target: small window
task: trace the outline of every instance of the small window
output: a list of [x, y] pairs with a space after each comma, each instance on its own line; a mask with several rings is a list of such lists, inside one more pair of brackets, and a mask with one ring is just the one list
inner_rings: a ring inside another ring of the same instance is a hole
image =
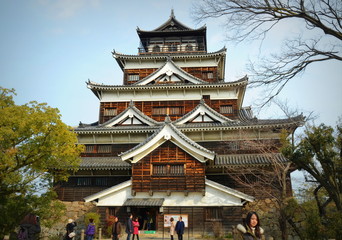
[[222, 220], [222, 210], [219, 208], [206, 208], [206, 220], [209, 221], [218, 221]]
[[223, 105], [225, 106], [220, 106], [220, 113], [227, 114], [232, 114], [233, 112], [233, 106], [231, 105]]
[[213, 79], [214, 77], [214, 73], [211, 71], [207, 71], [202, 73], [203, 79]]
[[90, 186], [91, 184], [91, 178], [77, 178], [77, 186]]
[[187, 44], [186, 47], [186, 51], [193, 51], [193, 46], [189, 44]]
[[139, 74], [129, 74], [128, 77], [128, 81], [138, 81], [139, 79]]
[[152, 51], [155, 52], [160, 52], [160, 47], [161, 46], [157, 45], [155, 46], [154, 46]]
[[184, 166], [183, 164], [181, 165], [170, 165], [170, 175], [184, 175]]
[[177, 45], [175, 44], [171, 44], [169, 47], [169, 51], [172, 52], [178, 51], [177, 50]]
[[95, 146], [93, 145], [86, 145], [85, 150], [86, 153], [91, 153], [95, 152]]
[[239, 142], [237, 141], [231, 141], [233, 142], [229, 142], [228, 145], [229, 150], [239, 150]]
[[104, 111], [104, 116], [116, 116], [117, 114], [117, 109], [115, 108], [105, 108]]
[[152, 114], [155, 115], [182, 115], [183, 113], [183, 107], [154, 107], [152, 110]]
[[152, 114], [155, 115], [166, 115], [167, 113], [167, 107], [154, 107], [152, 110]]
[[111, 153], [111, 145], [99, 145], [98, 148], [98, 153]]
[[153, 165], [153, 175], [163, 176], [167, 175], [167, 165]]
[[108, 185], [107, 182], [107, 178], [103, 177], [101, 178], [96, 178], [95, 181], [95, 185], [98, 186], [107, 186]]

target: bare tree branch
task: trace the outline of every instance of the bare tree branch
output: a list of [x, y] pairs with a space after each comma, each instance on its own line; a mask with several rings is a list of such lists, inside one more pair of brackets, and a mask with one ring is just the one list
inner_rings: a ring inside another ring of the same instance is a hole
[[271, 57], [263, 59], [257, 63], [250, 63], [248, 67], [252, 74], [252, 86], [258, 87], [263, 86], [268, 86], [267, 94], [264, 102], [262, 106], [266, 104], [281, 92], [285, 85], [292, 79], [305, 72], [308, 66], [322, 62], [332, 60], [342, 61], [341, 49], [342, 49], [342, 0], [322, 0], [318, 1], [304, 0], [290, 0], [286, 1], [280, 0], [201, 0], [199, 4], [194, 5], [192, 14], [195, 20], [200, 21], [209, 18], [225, 18], [226, 31], [230, 34], [226, 40], [240, 42], [249, 39], [264, 39], [267, 34], [281, 22], [288, 23], [287, 19], [299, 19], [308, 31], [315, 30], [316, 38], [311, 37], [305, 38], [300, 34], [296, 38], [287, 40], [283, 46], [283, 50], [278, 54], [272, 54]]

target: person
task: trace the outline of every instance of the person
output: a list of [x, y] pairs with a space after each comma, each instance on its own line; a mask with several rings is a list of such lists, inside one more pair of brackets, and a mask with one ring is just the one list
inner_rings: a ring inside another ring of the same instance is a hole
[[112, 240], [119, 240], [119, 238], [121, 234], [121, 225], [119, 221], [118, 222], [118, 217], [116, 217], [115, 216], [114, 221], [112, 228]]
[[178, 240], [183, 240], [183, 237], [185, 225], [183, 221], [182, 222], [182, 217], [180, 216], [177, 222], [175, 227], [175, 231], [176, 231], [178, 236]]
[[20, 223], [20, 229], [18, 235], [18, 239], [33, 240], [37, 239], [37, 235], [41, 232], [39, 217], [33, 214], [27, 214]]
[[133, 221], [132, 220], [133, 226], [133, 235], [132, 240], [134, 240], [134, 237], [137, 236], [137, 240], [139, 240], [139, 226], [140, 226], [138, 217], [135, 217]]
[[93, 240], [94, 234], [95, 236], [96, 229], [94, 221], [94, 219], [89, 219], [89, 223], [85, 232], [86, 236], [86, 240]]
[[175, 230], [175, 222], [173, 217], [171, 217], [170, 220], [170, 232], [171, 240], [175, 239], [173, 237]]
[[133, 216], [134, 215], [130, 214], [126, 224], [126, 228], [127, 238], [126, 240], [130, 240], [131, 235], [133, 232], [133, 224], [132, 220]]
[[248, 213], [245, 220], [243, 226], [242, 224], [238, 224], [237, 226], [238, 234], [238, 239], [241, 240], [260, 240], [264, 232], [264, 231], [260, 226], [260, 221], [257, 213], [253, 211]]
[[143, 225], [142, 229], [145, 230], [147, 229], [147, 225], [149, 212], [148, 211], [146, 212], [145, 213], [143, 217]]
[[75, 233], [75, 229], [74, 229], [77, 225], [75, 221], [72, 219], [68, 219], [68, 224], [66, 225], [66, 229], [65, 240], [72, 240], [76, 234]]

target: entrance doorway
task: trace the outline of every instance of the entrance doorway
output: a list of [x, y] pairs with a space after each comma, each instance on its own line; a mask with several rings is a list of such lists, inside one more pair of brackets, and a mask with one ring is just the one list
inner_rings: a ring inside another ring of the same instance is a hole
[[138, 217], [140, 226], [139, 229], [139, 230], [144, 231], [155, 231], [157, 228], [157, 221], [158, 207], [131, 207], [131, 212], [133, 215], [133, 219], [136, 217]]

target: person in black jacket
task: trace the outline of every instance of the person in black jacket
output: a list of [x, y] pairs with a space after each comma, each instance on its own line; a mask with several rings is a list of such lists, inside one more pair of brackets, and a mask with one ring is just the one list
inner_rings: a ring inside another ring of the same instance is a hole
[[121, 233], [121, 225], [119, 221], [118, 222], [118, 217], [116, 217], [115, 216], [114, 221], [112, 228], [112, 240], [119, 240]]
[[[25, 239], [28, 240], [34, 240], [38, 239], [38, 233], [42, 232], [41, 231], [40, 223], [39, 219], [36, 215], [32, 214], [29, 214], [24, 217], [24, 218], [20, 223], [20, 232], [26, 233], [25, 234]], [[18, 239], [20, 239], [20, 236], [18, 236]]]
[[133, 216], [134, 215], [130, 214], [126, 224], [126, 228], [127, 238], [126, 240], [130, 240], [130, 238], [133, 233], [133, 221], [132, 223]]
[[70, 219], [69, 218], [68, 223], [66, 226], [66, 231], [65, 240], [72, 240], [74, 238], [75, 234], [75, 229], [73, 229], [77, 226], [76, 221], [75, 223], [73, 219]]

